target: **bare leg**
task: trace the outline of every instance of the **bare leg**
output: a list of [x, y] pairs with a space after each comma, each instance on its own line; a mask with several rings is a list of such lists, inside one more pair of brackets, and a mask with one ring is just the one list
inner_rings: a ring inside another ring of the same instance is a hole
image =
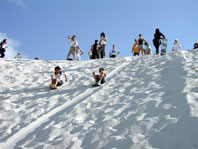
[[142, 57], [144, 54], [143, 49], [141, 48]]
[[72, 53], [72, 50], [71, 47], [67, 56], [67, 59], [69, 59], [69, 57]]
[[57, 80], [55, 79], [50, 80], [52, 81], [51, 85], [49, 85], [53, 88], [57, 88], [56, 87]]

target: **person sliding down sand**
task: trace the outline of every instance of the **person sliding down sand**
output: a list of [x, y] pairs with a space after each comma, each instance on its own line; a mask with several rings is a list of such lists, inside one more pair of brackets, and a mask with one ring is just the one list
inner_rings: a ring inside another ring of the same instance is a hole
[[61, 69], [58, 65], [57, 67], [56, 65], [54, 74], [51, 75], [51, 82], [50, 87], [54, 89], [58, 88], [57, 87], [57, 86], [61, 86], [63, 84], [62, 77], [63, 75], [65, 78], [65, 82], [67, 82], [67, 78], [66, 74], [62, 74]]
[[99, 74], [101, 75], [97, 75], [96, 72], [92, 72], [94, 80], [95, 80], [95, 84], [96, 86], [102, 84], [104, 84], [106, 82], [105, 77], [106, 77], [106, 73], [105, 73], [103, 68], [100, 68], [99, 70]]

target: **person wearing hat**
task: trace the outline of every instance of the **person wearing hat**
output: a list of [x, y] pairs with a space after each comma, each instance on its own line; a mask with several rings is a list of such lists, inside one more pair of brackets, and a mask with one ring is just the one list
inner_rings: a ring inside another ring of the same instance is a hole
[[73, 60], [77, 59], [76, 58], [76, 53], [78, 45], [78, 40], [77, 42], [76, 37], [74, 34], [71, 39], [69, 35], [67, 39], [70, 41], [70, 49], [67, 56], [67, 60], [70, 60], [70, 58], [69, 58], [72, 53], [73, 57]]
[[181, 51], [181, 46], [178, 40], [179, 39], [175, 39], [174, 45], [172, 51]]

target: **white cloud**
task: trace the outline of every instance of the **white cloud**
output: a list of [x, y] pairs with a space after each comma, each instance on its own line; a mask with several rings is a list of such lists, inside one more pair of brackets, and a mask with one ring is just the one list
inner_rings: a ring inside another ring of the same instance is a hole
[[5, 54], [5, 58], [13, 58], [17, 55], [18, 51], [19, 50], [17, 50], [20, 44], [17, 40], [9, 38], [6, 33], [1, 33], [0, 31], [0, 41], [1, 43], [3, 39], [7, 39], [8, 44], [7, 42], [8, 49], [7, 47]]

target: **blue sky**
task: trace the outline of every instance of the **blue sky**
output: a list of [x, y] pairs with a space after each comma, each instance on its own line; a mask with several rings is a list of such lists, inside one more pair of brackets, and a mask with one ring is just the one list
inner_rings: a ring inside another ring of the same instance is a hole
[[179, 39], [183, 50], [192, 49], [194, 43], [198, 41], [197, 36], [198, 32], [196, 27], [198, 26], [197, 15], [198, 0], [0, 0], [0, 12], [1, 16], [0, 27], [0, 33], [4, 33], [10, 38], [17, 40], [20, 44], [16, 50], [27, 56], [29, 58], [39, 57], [39, 59], [50, 60], [63, 60], [65, 59], [69, 49], [69, 42], [66, 36], [76, 34], [79, 45], [85, 52], [81, 59], [88, 59], [87, 53], [94, 41], [95, 40], [100, 38], [100, 33], [104, 31], [108, 39], [107, 46], [107, 54], [114, 43], [119, 50], [122, 53], [118, 56], [132, 56], [131, 49], [135, 38], [137, 38], [139, 33], [143, 34], [143, 38], [149, 42], [155, 54], [155, 49], [152, 43], [153, 35], [156, 28], [159, 28], [162, 33], [168, 38], [168, 51], [172, 50], [174, 39]]

